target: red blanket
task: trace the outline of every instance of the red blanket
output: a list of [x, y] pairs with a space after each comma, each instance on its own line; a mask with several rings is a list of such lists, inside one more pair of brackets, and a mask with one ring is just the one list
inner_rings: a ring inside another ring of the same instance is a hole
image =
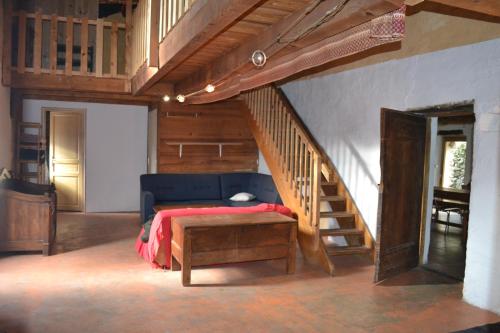
[[170, 268], [171, 252], [171, 218], [175, 216], [207, 215], [228, 214], [240, 214], [260, 212], [277, 212], [291, 217], [291, 210], [281, 205], [271, 204], [260, 204], [260, 205], [249, 207], [226, 207], [204, 208], [187, 208], [167, 210], [162, 210], [156, 214], [152, 224], [148, 243], [143, 243], [141, 239], [144, 229], [142, 229], [136, 241], [135, 247], [140, 256], [141, 256], [155, 268], [162, 268], [160, 267]]

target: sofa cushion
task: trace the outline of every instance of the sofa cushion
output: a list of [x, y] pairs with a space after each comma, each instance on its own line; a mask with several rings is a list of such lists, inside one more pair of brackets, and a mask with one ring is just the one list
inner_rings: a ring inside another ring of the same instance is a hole
[[220, 175], [221, 191], [221, 195], [223, 199], [228, 199], [234, 195], [241, 192], [248, 192], [253, 193], [249, 191], [249, 182], [251, 177], [254, 173], [229, 173]]
[[247, 201], [234, 201], [227, 199], [225, 199], [224, 201], [223, 199], [225, 207], [226, 206], [233, 207], [249, 207], [258, 205], [262, 203], [262, 202], [257, 200]]
[[154, 175], [145, 175], [141, 176], [141, 190], [147, 190], [153, 193], [156, 201], [174, 201], [197, 200], [221, 200], [221, 192], [220, 188], [219, 175], [215, 174], [156, 174]]
[[256, 200], [263, 202], [272, 203], [281, 203], [280, 198], [271, 176], [262, 174], [253, 174], [250, 178], [249, 188], [248, 191], [256, 196]]
[[190, 205], [194, 206], [198, 206], [206, 205], [207, 207], [214, 206], [227, 206], [225, 201], [223, 200], [185, 200], [180, 202], [178, 201], [158, 201], [154, 204], [156, 205], [173, 206], [184, 206], [189, 207]]

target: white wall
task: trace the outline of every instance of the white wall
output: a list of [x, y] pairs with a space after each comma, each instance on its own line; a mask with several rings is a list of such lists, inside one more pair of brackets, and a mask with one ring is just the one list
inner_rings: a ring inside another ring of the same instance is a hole
[[85, 170], [86, 212], [106, 212], [139, 211], [139, 176], [147, 171], [147, 107], [106, 104], [33, 100], [23, 100], [23, 116], [25, 121], [34, 122], [41, 122], [41, 109], [45, 107], [86, 109], [86, 141]]
[[147, 142], [148, 150], [147, 156], [148, 160], [147, 173], [157, 173], [157, 124], [158, 110], [154, 109], [148, 113], [148, 144]]
[[271, 172], [269, 168], [261, 151], [260, 149], [259, 151], [258, 168], [258, 172], [264, 174], [271, 175]]
[[464, 285], [464, 297], [468, 302], [500, 313], [500, 64], [500, 38], [479, 43], [377, 64], [342, 72], [289, 83], [282, 88], [310, 130], [332, 159], [355, 199], [371, 232], [375, 235], [378, 201], [377, 184], [380, 179], [380, 108], [385, 107], [402, 110], [470, 100], [474, 100], [474, 110], [477, 118], [473, 146], [474, 151], [470, 211], [469, 236], [467, 246], [467, 258]]

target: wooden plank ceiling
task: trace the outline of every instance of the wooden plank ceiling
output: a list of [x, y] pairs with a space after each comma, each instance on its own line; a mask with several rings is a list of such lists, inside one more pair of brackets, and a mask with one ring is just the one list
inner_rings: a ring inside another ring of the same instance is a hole
[[[279, 58], [305, 47], [316, 43], [379, 16], [398, 9], [403, 5], [403, 0], [260, 0], [251, 8], [239, 14], [235, 9], [233, 21], [225, 26], [217, 19], [225, 14], [216, 15], [208, 0], [204, 7], [197, 8], [195, 13], [188, 13], [180, 22], [191, 20], [196, 23], [196, 16], [206, 15], [215, 21], [211, 29], [217, 27], [221, 29], [213, 38], [207, 38], [205, 31], [190, 37], [197, 43], [203, 42], [199, 48], [177, 49], [178, 54], [170, 54], [167, 61], [162, 61], [162, 52], [165, 59], [165, 51], [175, 53], [164, 47], [168, 39], [179, 41], [187, 34], [176, 26], [160, 45], [160, 67], [138, 75], [132, 80], [132, 90], [134, 94], [142, 94], [144, 90], [149, 89], [157, 83], [172, 85], [174, 94], [187, 94], [202, 89], [208, 84], [216, 81], [220, 82], [231, 77], [255, 69], [250, 63], [250, 57], [253, 51], [259, 49], [266, 50], [266, 55]], [[336, 14], [323, 22], [324, 16], [332, 12]], [[307, 35], [302, 33], [308, 31]]]
[[[203, 1], [199, 0], [196, 8], [187, 13], [179, 22], [182, 27], [176, 26], [160, 45], [159, 68], [150, 69], [148, 73], [137, 74], [132, 81], [132, 92], [137, 95], [159, 84], [171, 87], [170, 93], [186, 95], [201, 90], [208, 84], [227, 82], [232, 78], [242, 76], [256, 70], [249, 60], [253, 51], [259, 49], [264, 50], [274, 65], [281, 59], [285, 60], [300, 54], [301, 50], [319, 45], [329, 39], [385, 14], [397, 10], [407, 3], [411, 5], [430, 1], [426, 0], [276, 0], [247, 1], [233, 0], [225, 4], [231, 8], [216, 7], [210, 0]], [[478, 0], [474, 2], [463, 0], [455, 2], [462, 9], [485, 13], [489, 15], [500, 15], [499, 0]], [[196, 31], [196, 22], [207, 26], [194, 32], [186, 32], [187, 26]], [[436, 3], [452, 4], [452, 0], [432, 0]], [[234, 16], [228, 19], [228, 11]], [[179, 43], [185, 46], [176, 47]], [[330, 13], [334, 14], [325, 18]]]
[[188, 77], [195, 72], [218, 59], [223, 59], [223, 56], [236, 48], [251, 38], [255, 38], [265, 30], [280, 20], [289, 16], [315, 0], [298, 0], [294, 1], [280, 0], [265, 1], [262, 5], [256, 8], [203, 47], [190, 57], [185, 60], [182, 65], [171, 71], [164, 79], [164, 81], [171, 82], [178, 82]]

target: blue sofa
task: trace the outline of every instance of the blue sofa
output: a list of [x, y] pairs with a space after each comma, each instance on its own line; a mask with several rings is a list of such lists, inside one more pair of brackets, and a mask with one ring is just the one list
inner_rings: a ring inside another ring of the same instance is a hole
[[[144, 224], [153, 213], [154, 215], [153, 206], [158, 205], [187, 206], [185, 207], [202, 205], [213, 206], [234, 206], [238, 207], [247, 206], [253, 206], [262, 203], [270, 203], [283, 204], [271, 176], [257, 173], [225, 173], [223, 174], [146, 174], [140, 176], [140, 198], [141, 220]], [[228, 199], [235, 194], [241, 192], [247, 192], [256, 196], [255, 200], [248, 202], [234, 202]]]

